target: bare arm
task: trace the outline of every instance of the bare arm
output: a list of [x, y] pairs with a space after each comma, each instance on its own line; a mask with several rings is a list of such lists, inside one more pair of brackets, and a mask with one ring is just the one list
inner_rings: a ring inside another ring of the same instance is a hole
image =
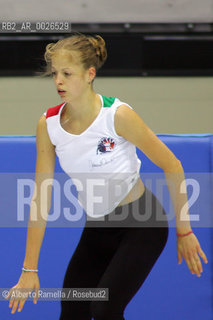
[[[33, 269], [37, 269], [38, 262], [40, 250], [44, 235], [46, 225], [46, 221], [41, 214], [40, 208], [47, 207], [46, 217], [47, 216], [51, 206], [51, 191], [52, 187], [48, 189], [48, 196], [47, 200], [48, 204], [44, 203], [41, 203], [40, 190], [41, 183], [46, 179], [52, 179], [54, 174], [55, 160], [55, 148], [52, 144], [49, 138], [46, 125], [46, 120], [44, 114], [40, 119], [37, 126], [36, 138], [37, 158], [36, 162], [35, 185], [34, 192], [31, 203], [30, 213], [28, 225], [27, 238], [26, 249], [24, 263], [25, 268]], [[37, 217], [37, 221], [31, 221], [33, 217]]]
[[[184, 222], [183, 219], [182, 210], [184, 205], [188, 203], [186, 186], [183, 168], [181, 163], [170, 150], [154, 133], [137, 114], [136, 112], [125, 105], [121, 105], [118, 109], [115, 115], [115, 129], [118, 135], [123, 137], [132, 143], [137, 147], [154, 163], [164, 171], [168, 184], [168, 186], [175, 212], [176, 226], [177, 232], [184, 234], [191, 230], [188, 207], [184, 216]], [[183, 255], [189, 268], [193, 274], [196, 273], [199, 277], [202, 270], [202, 266], [198, 254], [199, 253], [205, 263], [207, 263], [207, 259], [204, 252], [203, 252], [197, 239], [193, 233], [186, 237], [177, 237], [177, 245], [178, 263], [182, 262]], [[180, 193], [182, 188], [184, 189], [184, 193]]]
[[185, 192], [184, 196], [180, 192], [180, 184], [184, 182], [184, 172], [181, 163], [172, 152], [154, 133], [144, 122], [137, 114], [137, 113], [128, 107], [129, 106], [122, 105], [117, 111], [115, 115], [115, 128], [118, 134], [122, 136], [126, 139], [132, 143], [142, 151], [150, 160], [164, 171], [168, 184], [168, 186], [173, 204], [175, 209], [176, 224], [178, 232], [186, 232], [191, 230], [190, 221], [182, 223], [181, 220], [181, 209], [187, 201], [187, 196]]
[[[43, 239], [46, 226], [46, 222], [50, 207], [52, 184], [47, 196], [47, 199], [41, 201], [40, 192], [40, 186], [45, 179], [51, 179], [53, 178], [55, 163], [55, 149], [50, 140], [48, 135], [45, 116], [43, 115], [40, 119], [37, 126], [36, 140], [37, 154], [35, 180], [35, 186], [33, 196], [31, 202], [30, 211], [27, 234], [26, 251], [25, 250], [24, 268], [36, 270], [37, 268], [40, 250]], [[9, 306], [12, 310], [11, 313], [15, 313], [18, 306], [18, 311], [21, 311], [29, 294], [33, 289], [35, 292], [34, 303], [37, 303], [38, 297], [38, 293], [40, 286], [38, 274], [35, 272], [25, 272], [23, 271], [17, 284], [11, 288], [6, 299], [10, 299]], [[43, 206], [47, 208], [44, 219], [41, 214], [40, 210]], [[16, 292], [19, 292], [18, 297], [14, 298], [16, 296]], [[37, 221], [32, 219], [37, 216]], [[21, 295], [24, 291], [24, 296]], [[43, 203], [41, 202], [49, 202], [47, 203]]]

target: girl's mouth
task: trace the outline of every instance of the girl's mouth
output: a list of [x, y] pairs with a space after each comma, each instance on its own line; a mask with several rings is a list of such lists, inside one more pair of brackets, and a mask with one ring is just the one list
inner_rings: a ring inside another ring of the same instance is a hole
[[64, 95], [66, 92], [67, 91], [59, 90], [58, 91], [59, 96], [60, 95]]

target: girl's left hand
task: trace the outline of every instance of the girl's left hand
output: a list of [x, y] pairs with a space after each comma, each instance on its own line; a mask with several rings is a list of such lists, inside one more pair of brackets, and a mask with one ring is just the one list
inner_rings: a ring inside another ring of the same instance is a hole
[[178, 264], [182, 263], [183, 256], [192, 274], [197, 274], [198, 278], [199, 277], [201, 276], [201, 272], [203, 272], [202, 265], [199, 256], [202, 258], [205, 263], [208, 263], [205, 253], [203, 252], [201, 248], [198, 240], [194, 234], [195, 233], [191, 233], [190, 235], [183, 237], [177, 237], [177, 248]]

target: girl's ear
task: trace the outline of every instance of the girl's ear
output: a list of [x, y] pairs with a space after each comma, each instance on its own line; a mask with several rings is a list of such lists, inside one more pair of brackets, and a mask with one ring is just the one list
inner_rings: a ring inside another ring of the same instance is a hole
[[92, 82], [94, 79], [96, 75], [96, 71], [95, 67], [91, 66], [88, 70], [88, 82], [89, 84], [92, 83]]

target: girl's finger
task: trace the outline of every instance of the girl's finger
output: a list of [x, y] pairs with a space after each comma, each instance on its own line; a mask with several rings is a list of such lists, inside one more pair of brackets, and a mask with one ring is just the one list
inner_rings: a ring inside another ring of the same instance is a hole
[[9, 298], [12, 294], [14, 292], [15, 286], [11, 288], [8, 293], [7, 297], [4, 299], [9, 299]]
[[182, 262], [182, 255], [179, 251], [178, 249], [177, 253], [178, 259], [178, 264], [181, 264]]
[[11, 297], [9, 304], [9, 308], [12, 308], [13, 306], [14, 300], [16, 299], [12, 298]]
[[207, 258], [205, 254], [202, 250], [201, 247], [199, 247], [198, 252], [201, 257], [205, 263], [209, 263], [208, 262]]
[[200, 259], [197, 253], [194, 255], [194, 259], [197, 265], [198, 269], [200, 273], [203, 272], [202, 264]]
[[34, 303], [37, 303], [39, 296], [39, 288], [36, 288], [34, 289], [35, 293]]
[[14, 300], [14, 301], [11, 313], [13, 313], [11, 314], [15, 313], [19, 302], [18, 298], [17, 300]]
[[[191, 264], [193, 267], [194, 272], [200, 277], [200, 274], [202, 271], [200, 271], [200, 266], [199, 267], [200, 260], [198, 256], [198, 258], [194, 257], [191, 257], [190, 262], [191, 260]], [[201, 269], [202, 270], [202, 267]]]
[[26, 301], [26, 299], [22, 299], [24, 300], [21, 300], [19, 304], [18, 311], [19, 312], [22, 310], [24, 305]]
[[184, 256], [184, 258], [188, 267], [192, 274], [194, 273], [194, 270], [190, 260], [187, 256]]

